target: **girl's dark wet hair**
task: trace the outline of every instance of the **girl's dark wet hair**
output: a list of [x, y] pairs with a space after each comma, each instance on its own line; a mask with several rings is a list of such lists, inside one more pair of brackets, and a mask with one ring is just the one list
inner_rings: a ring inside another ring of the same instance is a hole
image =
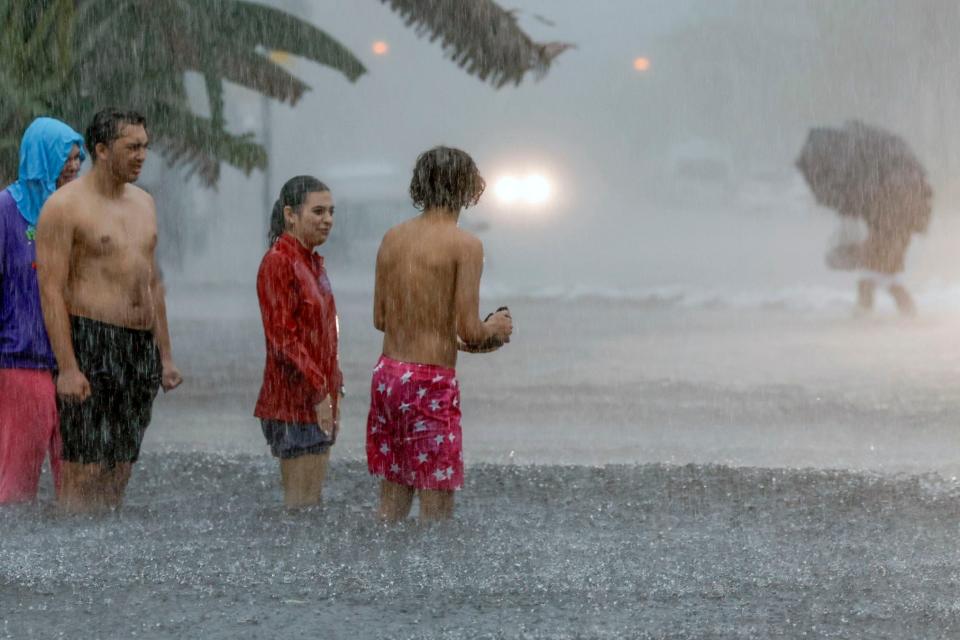
[[485, 182], [471, 157], [465, 152], [459, 149], [442, 146], [437, 146], [423, 153], [418, 157], [413, 173], [409, 190], [413, 203], [420, 211], [432, 208], [445, 208], [455, 211], [477, 204], [485, 188]]
[[93, 162], [96, 162], [96, 145], [102, 143], [108, 146], [115, 140], [119, 138], [122, 127], [126, 125], [141, 125], [146, 127], [146, 120], [144, 116], [136, 111], [111, 108], [103, 109], [95, 114], [84, 135], [86, 147]]
[[279, 197], [274, 204], [271, 214], [268, 236], [269, 245], [273, 245], [286, 229], [286, 223], [283, 212], [285, 207], [289, 206], [299, 213], [299, 209], [303, 206], [309, 193], [318, 192], [330, 192], [329, 187], [319, 180], [311, 176], [301, 175], [290, 179], [283, 185]]

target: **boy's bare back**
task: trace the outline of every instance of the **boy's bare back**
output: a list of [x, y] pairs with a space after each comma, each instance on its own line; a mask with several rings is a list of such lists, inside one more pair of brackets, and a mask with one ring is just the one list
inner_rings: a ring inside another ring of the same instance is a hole
[[483, 249], [480, 241], [457, 226], [455, 217], [442, 211], [428, 210], [419, 216], [394, 227], [384, 236], [377, 259], [374, 308], [374, 325], [384, 332], [383, 354], [395, 360], [454, 368], [457, 362], [457, 334], [468, 341], [479, 341], [488, 335], [479, 318], [479, 285], [483, 262]]
[[[452, 517], [454, 491], [462, 485], [463, 469], [459, 401], [455, 370], [459, 344], [474, 352], [488, 351], [509, 341], [513, 321], [505, 307], [482, 322], [479, 318], [479, 288], [483, 262], [482, 242], [457, 227], [461, 210], [477, 204], [486, 185], [471, 157], [459, 149], [439, 145], [419, 155], [410, 184], [411, 202], [424, 213], [387, 231], [377, 256], [374, 302], [374, 326], [384, 332], [383, 354], [374, 370], [367, 430], [368, 469], [382, 478], [379, 516], [386, 521], [398, 521], [407, 517], [416, 491], [420, 497], [420, 517], [425, 521]], [[405, 396], [404, 386], [420, 374], [425, 385], [416, 384], [415, 395]], [[410, 445], [409, 430], [422, 432], [420, 439], [427, 449]], [[426, 401], [426, 394], [436, 385], [444, 396]], [[438, 466], [424, 476], [426, 460]], [[426, 370], [412, 364], [433, 365]]]

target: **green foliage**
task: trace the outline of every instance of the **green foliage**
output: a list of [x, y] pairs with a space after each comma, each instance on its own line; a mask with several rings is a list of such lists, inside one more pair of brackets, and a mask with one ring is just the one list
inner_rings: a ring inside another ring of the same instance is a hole
[[[169, 163], [184, 167], [210, 187], [217, 184], [222, 161], [247, 172], [267, 166], [267, 154], [250, 133], [229, 132], [224, 117], [224, 83], [232, 82], [279, 101], [295, 104], [310, 87], [268, 56], [271, 51], [282, 51], [331, 68], [355, 82], [366, 70], [360, 61], [334, 38], [306, 21], [274, 8], [243, 0], [0, 0], [0, 42], [4, 53], [0, 60], [0, 176], [6, 183], [16, 175], [19, 138], [27, 124], [38, 115], [50, 115], [66, 121], [80, 131], [96, 110], [110, 105], [139, 110], [147, 117], [151, 137]], [[514, 16], [489, 0], [425, 0], [421, 2], [391, 1], [390, 6], [432, 39], [442, 38], [445, 50], [468, 72], [499, 87], [508, 82], [519, 83], [529, 70], [541, 75], [567, 44], [535, 44], [517, 25]], [[203, 118], [191, 111], [184, 81], [186, 71], [203, 75], [211, 116]]]
[[[337, 70], [353, 82], [366, 70], [357, 58], [328, 34], [304, 21], [276, 9], [240, 0], [30, 0], [0, 0], [0, 38], [4, 53], [0, 61], [0, 172], [6, 182], [16, 176], [18, 140], [27, 124], [38, 115], [50, 115], [61, 118], [80, 130], [98, 108], [111, 105], [137, 109], [146, 115], [153, 140], [169, 163], [184, 166], [210, 187], [218, 181], [221, 161], [248, 172], [266, 166], [266, 152], [250, 135], [228, 132], [223, 114], [223, 83], [233, 82], [277, 100], [295, 104], [310, 87], [268, 58], [268, 51], [279, 49]], [[190, 70], [204, 76], [211, 117], [205, 118], [191, 112], [183, 77]]]
[[71, 81], [72, 61], [71, 38], [74, 14], [73, 0], [35, 0], [29, 3], [16, 0], [0, 0], [0, 49], [4, 52], [0, 60], [0, 177], [6, 184], [16, 175], [18, 160], [18, 148], [21, 134], [33, 118], [57, 111], [57, 97], [66, 94]]
[[546, 72], [555, 57], [572, 46], [561, 42], [535, 43], [519, 26], [514, 12], [505, 10], [491, 0], [380, 0], [406, 19], [407, 25], [414, 26], [418, 35], [441, 40], [443, 48], [451, 59], [467, 72], [499, 88], [509, 83], [518, 85], [529, 71], [540, 77]]
[[[309, 87], [267, 56], [268, 51], [280, 49], [334, 69], [353, 81], [366, 71], [358, 59], [337, 41], [313, 25], [274, 8], [238, 0], [82, 0], [75, 31], [89, 52], [78, 63], [81, 86], [97, 88], [83, 95], [80, 103], [83, 120], [104, 104], [116, 103], [140, 110], [147, 116], [151, 134], [169, 163], [187, 167], [189, 174], [195, 173], [206, 185], [216, 185], [222, 160], [247, 172], [266, 166], [266, 151], [253, 140], [252, 134], [234, 134], [226, 129], [223, 100], [224, 82], [233, 82], [280, 101], [295, 104]], [[199, 117], [190, 111], [183, 77], [188, 70], [202, 74], [206, 84], [210, 118]], [[105, 23], [113, 24], [91, 38], [87, 36]]]

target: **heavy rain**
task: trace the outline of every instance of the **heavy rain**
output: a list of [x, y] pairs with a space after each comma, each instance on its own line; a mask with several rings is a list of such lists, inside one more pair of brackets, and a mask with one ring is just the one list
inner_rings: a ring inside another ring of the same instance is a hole
[[0, 600], [0, 638], [946, 638], [960, 635], [958, 522], [960, 518], [960, 268], [954, 248], [960, 240], [959, 7], [948, 0], [510, 0], [0, 0], [0, 73]]

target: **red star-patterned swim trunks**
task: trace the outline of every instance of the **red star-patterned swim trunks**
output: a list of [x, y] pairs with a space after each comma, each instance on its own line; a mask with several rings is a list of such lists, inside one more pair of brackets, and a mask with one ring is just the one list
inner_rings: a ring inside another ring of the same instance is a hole
[[373, 372], [371, 391], [371, 405], [368, 417], [366, 445], [369, 472], [394, 483], [426, 490], [456, 490], [463, 486], [463, 470], [458, 382], [453, 369], [438, 366], [401, 362], [382, 355]]

